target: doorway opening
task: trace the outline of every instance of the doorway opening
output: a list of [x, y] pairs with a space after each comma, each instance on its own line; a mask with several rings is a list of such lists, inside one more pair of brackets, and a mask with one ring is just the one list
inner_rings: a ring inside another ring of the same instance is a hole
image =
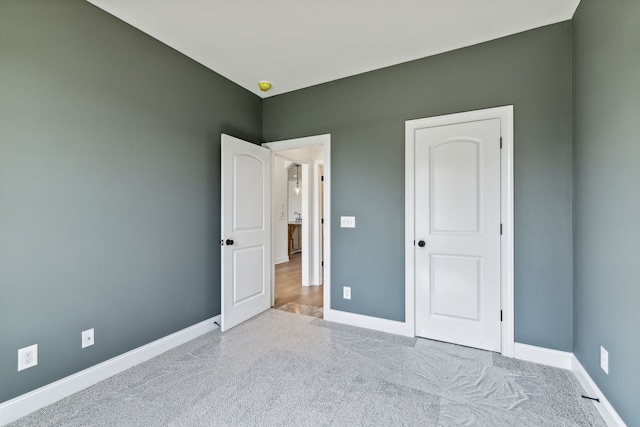
[[323, 318], [323, 285], [309, 286], [302, 286], [301, 277], [301, 252], [291, 254], [290, 261], [275, 265], [275, 296], [273, 308], [293, 313], [316, 317]]
[[329, 192], [328, 179], [329, 135], [316, 136], [262, 144], [272, 151], [272, 160], [271, 199], [273, 212], [272, 217], [272, 247], [274, 270], [272, 285], [272, 307], [293, 313], [326, 318], [326, 309], [330, 300], [328, 280], [329, 276]]
[[[278, 245], [286, 235], [287, 246], [285, 258], [282, 248], [274, 248], [275, 262], [274, 308], [288, 312], [323, 318], [323, 286], [321, 281], [314, 280], [310, 273], [319, 262], [318, 254], [312, 251], [311, 245], [313, 238], [307, 229], [313, 226], [309, 213], [316, 211], [314, 204], [317, 198], [307, 192], [314, 192], [315, 186], [306, 184], [315, 177], [308, 173], [308, 162], [322, 160], [322, 149], [308, 147], [280, 152], [275, 155], [272, 177], [275, 191], [273, 198], [277, 198], [283, 194], [286, 194], [286, 203], [281, 203], [285, 200], [277, 200], [280, 206], [275, 217], [277, 222], [286, 222], [286, 228], [281, 224], [274, 224], [274, 244]], [[281, 168], [286, 170], [285, 174], [280, 173]], [[278, 187], [285, 188], [284, 192]], [[284, 174], [286, 181], [282, 179]]]

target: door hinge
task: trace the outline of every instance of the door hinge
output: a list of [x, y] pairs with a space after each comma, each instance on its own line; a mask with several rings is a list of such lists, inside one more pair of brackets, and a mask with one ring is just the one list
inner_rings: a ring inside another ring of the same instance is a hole
[[321, 224], [324, 224], [324, 218], [321, 219]]
[[503, 225], [501, 222], [500, 227], [500, 235], [504, 234], [503, 233]]
[[321, 181], [324, 181], [324, 175], [321, 176]]
[[500, 310], [500, 320], [502, 323], [503, 319], [503, 312], [504, 311]]
[[321, 266], [324, 267], [324, 261], [321, 261]]
[[501, 136], [500, 138], [500, 149], [504, 148], [503, 147], [503, 140]]

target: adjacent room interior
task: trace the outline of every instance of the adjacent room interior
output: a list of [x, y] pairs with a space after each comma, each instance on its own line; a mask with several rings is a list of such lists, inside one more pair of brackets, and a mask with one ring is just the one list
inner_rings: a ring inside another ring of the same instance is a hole
[[[323, 151], [321, 146], [279, 151], [274, 156], [272, 175], [274, 218], [274, 258], [275, 268], [274, 299], [273, 308], [295, 313], [322, 318], [323, 299], [322, 242], [323, 229], [322, 212], [322, 173]], [[305, 162], [304, 168], [300, 162]]]
[[[435, 0], [434, 13], [411, 14], [415, 1], [382, 13], [376, 7], [306, 10], [285, 0], [259, 12], [242, 10], [241, 1], [180, 21], [184, 7], [170, 2], [103, 0], [3, 0], [0, 5], [0, 379], [0, 424], [11, 421], [150, 358], [185, 343], [208, 352], [213, 364], [224, 349], [218, 328], [222, 307], [221, 258], [228, 238], [221, 235], [221, 134], [256, 144], [330, 134], [330, 152], [273, 153], [270, 178], [283, 184], [270, 194], [273, 235], [270, 272], [293, 278], [295, 289], [287, 310], [267, 310], [268, 325], [290, 324], [290, 346], [298, 340], [309, 348], [329, 337], [364, 357], [345, 377], [357, 384], [356, 369], [385, 363], [364, 355], [371, 346], [410, 355], [416, 364], [430, 345], [414, 336], [378, 335], [415, 321], [407, 307], [405, 211], [406, 123], [413, 120], [508, 106], [513, 106], [513, 264], [512, 337], [515, 359], [496, 353], [479, 357], [489, 365], [527, 376], [522, 360], [538, 362], [539, 379], [573, 378], [600, 400], [595, 406], [610, 425], [640, 425], [636, 386], [640, 384], [639, 341], [634, 326], [639, 323], [640, 275], [635, 257], [638, 240], [640, 131], [640, 55], [640, 2], [585, 0], [514, 1], [493, 10], [454, 11], [450, 2]], [[264, 346], [242, 354], [277, 369], [285, 362], [301, 373], [304, 361], [275, 349], [269, 354], [259, 353], [280, 337], [254, 319], [237, 327], [264, 331]], [[259, 43], [252, 31], [224, 27], [232, 14], [266, 38], [273, 20], [295, 14], [282, 43], [294, 37], [299, 50], [289, 52], [278, 43]], [[366, 44], [386, 27], [397, 35], [423, 28], [440, 28], [439, 36], [381, 40], [374, 46]], [[227, 28], [223, 36], [186, 43], [191, 28]], [[340, 57], [320, 48], [320, 41], [340, 37], [340, 30], [354, 36], [333, 40]], [[340, 381], [340, 375], [320, 363], [311, 373]], [[486, 28], [483, 38], [458, 39], [467, 28]], [[422, 413], [431, 415], [433, 407], [402, 389], [397, 395], [425, 405]], [[235, 374], [249, 385], [249, 373], [226, 370], [221, 362], [221, 376]], [[363, 382], [373, 391], [386, 388], [388, 381]], [[198, 55], [215, 45], [219, 61]], [[286, 69], [297, 70], [287, 80], [271, 77]], [[300, 207], [287, 197], [300, 185]], [[190, 341], [217, 331], [214, 342]], [[261, 79], [274, 83], [269, 93], [258, 88]], [[316, 177], [329, 175], [324, 194]], [[554, 377], [544, 364], [564, 369]], [[545, 400], [545, 405], [560, 414], [562, 407]], [[348, 58], [360, 61], [357, 65], [341, 67]], [[248, 60], [233, 71], [236, 57]], [[343, 219], [353, 218], [354, 226], [344, 226]], [[163, 42], [165, 32], [177, 37]], [[225, 402], [234, 402], [234, 389]]]

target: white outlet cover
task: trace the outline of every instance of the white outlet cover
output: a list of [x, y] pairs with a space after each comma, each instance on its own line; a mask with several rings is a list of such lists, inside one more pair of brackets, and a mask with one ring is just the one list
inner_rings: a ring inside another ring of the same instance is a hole
[[346, 287], [343, 287], [343, 298], [346, 299], [351, 299], [351, 289], [352, 288], [344, 286]]
[[18, 350], [18, 372], [28, 368], [38, 365], [38, 344], [33, 345], [29, 346]]
[[85, 348], [94, 344], [94, 328], [91, 328], [91, 329], [83, 331], [82, 334], [82, 348]]
[[600, 362], [601, 368], [607, 375], [609, 372], [609, 361], [608, 352], [605, 348], [601, 346], [600, 351]]

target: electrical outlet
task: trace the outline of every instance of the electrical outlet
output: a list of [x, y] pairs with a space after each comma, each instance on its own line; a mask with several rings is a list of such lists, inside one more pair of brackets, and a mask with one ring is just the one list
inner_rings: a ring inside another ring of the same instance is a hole
[[355, 228], [356, 226], [355, 222], [356, 222], [355, 216], [341, 216], [341, 228]]
[[346, 286], [344, 287], [343, 288], [343, 298], [346, 299], [350, 300], [351, 298], [351, 288]]
[[22, 371], [22, 370], [38, 365], [38, 344], [33, 345], [29, 346], [18, 350], [18, 371]]
[[94, 328], [91, 328], [91, 329], [83, 331], [82, 334], [82, 348], [85, 348], [94, 344]]
[[609, 373], [609, 357], [608, 352], [605, 348], [601, 346], [600, 349], [600, 365], [603, 371], [607, 374]]

